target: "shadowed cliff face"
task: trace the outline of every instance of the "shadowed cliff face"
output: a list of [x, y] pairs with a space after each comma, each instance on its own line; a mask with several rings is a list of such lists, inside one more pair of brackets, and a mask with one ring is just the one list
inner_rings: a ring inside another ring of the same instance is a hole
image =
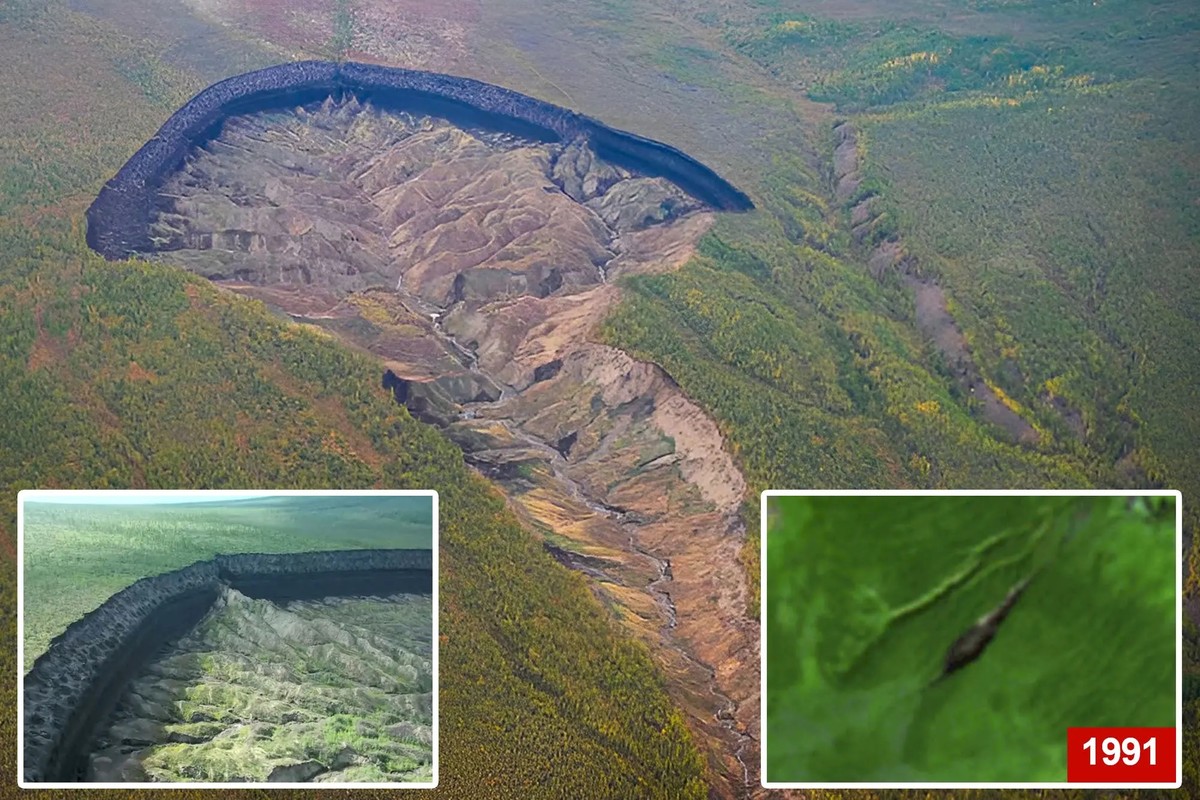
[[298, 321], [317, 326], [380, 358], [385, 385], [418, 416], [443, 428], [478, 469], [501, 484], [530, 528], [544, 533], [557, 558], [591, 577], [597, 595], [630, 630], [650, 643], [668, 677], [670, 689], [709, 754], [714, 785], [721, 796], [743, 796], [755, 773], [758, 701], [756, 626], [745, 618], [745, 582], [738, 556], [745, 535], [738, 515], [746, 487], [716, 427], [662, 370], [592, 341], [594, 330], [620, 296], [616, 277], [675, 269], [714, 219], [712, 211], [666, 179], [640, 176], [597, 156], [586, 141], [550, 142], [466, 128], [437, 117], [376, 109], [352, 99], [317, 102], [289, 113], [262, 113], [230, 118], [218, 138], [188, 155], [181, 169], [165, 179], [153, 202], [153, 255], [266, 302]]

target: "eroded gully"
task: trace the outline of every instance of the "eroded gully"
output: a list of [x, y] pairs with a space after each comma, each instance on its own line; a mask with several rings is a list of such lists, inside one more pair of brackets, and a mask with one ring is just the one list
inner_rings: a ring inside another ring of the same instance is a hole
[[[672, 650], [705, 675], [708, 692], [715, 698], [719, 707], [712, 718], [723, 731], [741, 771], [741, 789], [737, 797], [748, 797], [752, 788], [754, 772], [746, 758], [746, 750], [755, 742], [755, 736], [739, 728], [736, 717], [738, 703], [720, 689], [715, 667], [694, 656], [685, 643], [676, 636], [677, 610], [671, 594], [671, 586], [674, 580], [670, 561], [639, 544], [641, 528], [650, 521], [641, 515], [609, 504], [589, 491], [566, 471], [566, 458], [549, 443], [512, 424], [511, 420], [490, 418], [505, 429], [518, 445], [542, 454], [554, 480], [573, 499], [617, 524], [624, 535], [628, 551], [647, 562], [655, 575], [645, 586], [661, 613], [663, 620], [659, 630], [663, 646]], [[443, 309], [424, 310], [431, 315], [436, 334], [462, 358], [463, 366], [475, 374], [491, 379], [478, 365], [475, 353], [458, 342], [442, 328]], [[509, 385], [497, 382], [503, 392], [497, 401], [463, 404], [462, 419], [475, 418], [482, 410], [502, 408], [515, 392]], [[621, 579], [593, 566], [586, 566], [559, 560], [594, 581], [605, 581], [625, 585]], [[468, 463], [486, 477], [486, 465], [476, 462], [467, 454]], [[744, 537], [744, 528], [738, 518], [736, 535]]]

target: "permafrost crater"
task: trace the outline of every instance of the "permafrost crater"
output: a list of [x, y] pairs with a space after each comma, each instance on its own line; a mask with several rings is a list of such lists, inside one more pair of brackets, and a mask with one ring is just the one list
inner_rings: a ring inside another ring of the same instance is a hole
[[562, 563], [589, 576], [595, 592], [633, 634], [649, 642], [709, 762], [716, 796], [744, 797], [755, 783], [758, 727], [757, 624], [747, 618], [741, 509], [747, 487], [716, 426], [662, 369], [601, 343], [599, 329], [620, 297], [617, 278], [670, 272], [687, 260], [718, 212], [751, 209], [750, 199], [710, 169], [672, 147], [607, 127], [590, 118], [498, 87], [444, 75], [363, 65], [303, 61], [231, 78], [205, 90], [180, 110], [109, 182], [89, 210], [88, 244], [109, 258], [139, 255], [173, 264], [262, 302], [295, 321], [322, 329], [380, 360], [384, 386], [416, 416], [439, 427], [462, 448], [469, 463], [504, 487], [516, 512], [534, 530], [549, 531], [545, 549]]

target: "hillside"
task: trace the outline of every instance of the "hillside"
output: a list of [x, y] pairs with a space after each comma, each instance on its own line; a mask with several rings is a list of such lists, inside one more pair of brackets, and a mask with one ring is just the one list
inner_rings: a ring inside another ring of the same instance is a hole
[[[289, 603], [284, 607], [227, 589], [194, 631], [170, 648], [132, 682], [127, 696], [98, 735], [90, 763], [97, 780], [150, 779], [161, 781], [196, 779], [216, 781], [288, 779], [340, 782], [410, 782], [431, 779], [432, 731], [429, 596], [407, 595]], [[190, 686], [182, 712], [174, 710], [178, 696], [170, 692], [182, 679]], [[139, 751], [123, 753], [122, 739], [156, 742]], [[228, 720], [231, 701], [241, 712], [234, 728]], [[310, 655], [297, 663], [294, 648], [299, 644]]]

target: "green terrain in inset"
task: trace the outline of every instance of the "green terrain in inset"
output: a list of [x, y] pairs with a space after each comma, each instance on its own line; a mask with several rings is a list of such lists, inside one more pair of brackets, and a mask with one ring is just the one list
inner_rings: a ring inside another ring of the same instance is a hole
[[433, 707], [432, 600], [428, 595], [396, 595], [383, 598], [331, 598], [282, 604], [247, 597], [227, 588], [203, 622], [134, 678], [100, 735], [92, 756], [93, 779], [171, 782], [305, 781], [347, 783], [400, 783], [432, 780]]
[[[1049, 782], [1066, 780], [1066, 728], [1089, 726], [1174, 726], [1176, 713], [1176, 580], [1174, 500], [1154, 510], [1127, 507], [1124, 498], [1016, 497], [772, 497], [767, 548], [767, 779], [778, 782]], [[981, 618], [998, 607], [1013, 588], [1030, 576], [1032, 580], [979, 657], [938, 682], [949, 647]]]

